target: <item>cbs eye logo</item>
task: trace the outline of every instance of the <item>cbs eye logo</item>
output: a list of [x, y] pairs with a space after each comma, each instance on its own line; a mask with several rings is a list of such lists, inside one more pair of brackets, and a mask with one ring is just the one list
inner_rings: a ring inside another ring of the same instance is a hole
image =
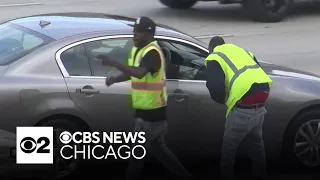
[[20, 148], [24, 153], [28, 154], [32, 153], [36, 151], [36, 153], [50, 153], [50, 150], [48, 146], [50, 145], [50, 141], [49, 138], [45, 137], [41, 137], [36, 140], [34, 138], [30, 137], [26, 137], [22, 139], [20, 143]]
[[72, 140], [72, 136], [70, 132], [66, 131], [65, 131], [61, 133], [59, 137], [61, 143], [65, 144], [69, 144]]

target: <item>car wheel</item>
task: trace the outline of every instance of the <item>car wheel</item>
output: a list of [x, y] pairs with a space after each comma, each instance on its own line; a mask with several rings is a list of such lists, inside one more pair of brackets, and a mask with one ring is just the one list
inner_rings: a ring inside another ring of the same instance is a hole
[[287, 15], [293, 3], [293, 0], [244, 0], [242, 4], [245, 10], [253, 20], [261, 22], [278, 22], [283, 20]]
[[285, 161], [291, 164], [301, 165], [299, 167], [313, 168], [320, 169], [320, 110], [314, 110], [303, 114], [298, 117], [294, 121], [289, 127], [284, 138], [284, 152], [283, 150]]
[[171, 8], [178, 9], [186, 9], [190, 8], [195, 4], [196, 4], [198, 0], [160, 0], [161, 3]]
[[[59, 138], [60, 133], [64, 131], [72, 132], [79, 131], [84, 131], [84, 128], [69, 120], [65, 119], [52, 119], [54, 120], [49, 120], [45, 122], [40, 124], [40, 126], [52, 126], [54, 130], [54, 167], [56, 168], [56, 172], [59, 179], [63, 179], [73, 175], [75, 172], [83, 162], [83, 160], [79, 159], [73, 160], [75, 159], [71, 159], [67, 160], [60, 157], [60, 150], [63, 145], [60, 141]], [[74, 153], [69, 150], [69, 152], [65, 151], [65, 153], [69, 153], [67, 154]], [[73, 146], [72, 141], [69, 145]], [[79, 150], [81, 149], [81, 146], [78, 146]]]

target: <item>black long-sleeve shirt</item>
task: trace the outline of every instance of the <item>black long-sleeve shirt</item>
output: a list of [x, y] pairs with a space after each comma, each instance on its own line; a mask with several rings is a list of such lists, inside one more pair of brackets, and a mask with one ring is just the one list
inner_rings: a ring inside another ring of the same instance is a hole
[[[225, 89], [225, 75], [220, 65], [217, 61], [208, 61], [207, 64], [207, 72], [206, 76], [207, 80], [206, 85], [210, 93], [211, 99], [218, 103], [223, 104], [225, 103], [225, 98], [226, 94]], [[256, 84], [253, 84], [251, 88], [244, 96], [245, 97], [253, 94], [258, 92], [267, 91], [269, 90], [269, 86], [268, 83], [259, 84], [255, 83]], [[254, 58], [255, 62], [260, 66], [259, 62], [257, 61], [255, 57]]]

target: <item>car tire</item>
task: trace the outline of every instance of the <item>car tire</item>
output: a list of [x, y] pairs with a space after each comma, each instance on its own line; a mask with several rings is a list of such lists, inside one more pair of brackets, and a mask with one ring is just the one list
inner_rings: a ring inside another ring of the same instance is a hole
[[[314, 134], [316, 131], [316, 126], [320, 126], [320, 109], [317, 109], [304, 113], [293, 120], [293, 121], [289, 126], [285, 134], [282, 153], [283, 161], [284, 162], [289, 165], [293, 165], [301, 170], [302, 169], [306, 169], [312, 170], [310, 171], [317, 170], [317, 172], [320, 168], [320, 163], [316, 166], [312, 166], [311, 164], [306, 164], [305, 158], [309, 154], [305, 154], [301, 156], [297, 155], [302, 152], [305, 148], [311, 144], [308, 144], [302, 145], [298, 148], [296, 148], [296, 143], [299, 142], [303, 142], [307, 141], [304, 137], [299, 131], [303, 130], [307, 135], [310, 139], [311, 133], [309, 132], [311, 132], [308, 128], [308, 124], [310, 124], [313, 129]], [[319, 139], [319, 141], [314, 140], [314, 144], [319, 142], [318, 147], [319, 145], [318, 150], [320, 150], [320, 131], [317, 136]], [[312, 152], [309, 149], [308, 153]]]
[[198, 0], [160, 0], [161, 3], [171, 8], [176, 9], [186, 9], [190, 8], [197, 3]]
[[[54, 131], [58, 131], [58, 130], [62, 132], [63, 131], [73, 132], [78, 131], [85, 131], [87, 130], [76, 123], [67, 119], [50, 119], [52, 120], [48, 120], [40, 124], [40, 126], [52, 126], [54, 129]], [[75, 173], [81, 165], [85, 163], [85, 161], [80, 159], [81, 160], [76, 160], [72, 162], [74, 164], [68, 164], [70, 169], [65, 171], [56, 170], [57, 175], [58, 179], [67, 179], [72, 176], [76, 174]], [[57, 167], [56, 163], [57, 159], [55, 159], [55, 164], [54, 168], [58, 168]]]
[[[293, 0], [274, 0], [274, 2], [278, 3], [282, 3], [280, 4], [276, 4], [272, 6], [277, 9], [274, 10], [273, 12], [268, 6], [266, 1], [271, 1], [269, 0], [243, 0], [242, 4], [246, 12], [254, 21], [263, 22], [279, 22], [283, 20], [288, 14], [292, 6], [293, 2]], [[276, 8], [278, 7], [280, 7], [281, 8]]]

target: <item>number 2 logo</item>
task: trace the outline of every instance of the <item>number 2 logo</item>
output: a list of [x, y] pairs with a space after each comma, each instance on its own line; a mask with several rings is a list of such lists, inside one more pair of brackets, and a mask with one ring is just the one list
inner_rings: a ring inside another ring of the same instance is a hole
[[20, 143], [20, 147], [23, 152], [28, 154], [33, 153], [36, 149], [36, 153], [50, 153], [50, 149], [46, 148], [50, 145], [50, 140], [46, 137], [40, 137], [39, 139], [35, 140], [34, 138], [30, 137], [26, 137], [22, 139]]

